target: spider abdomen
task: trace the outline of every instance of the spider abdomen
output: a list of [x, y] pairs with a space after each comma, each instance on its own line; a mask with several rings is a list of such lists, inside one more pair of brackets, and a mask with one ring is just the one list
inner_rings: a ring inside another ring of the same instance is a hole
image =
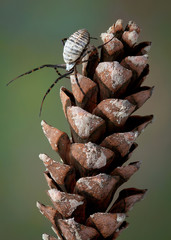
[[64, 46], [63, 53], [63, 57], [66, 64], [66, 70], [71, 70], [75, 65], [77, 60], [81, 57], [84, 52], [90, 41], [90, 37], [89, 32], [85, 29], [81, 29], [71, 35], [67, 40]]

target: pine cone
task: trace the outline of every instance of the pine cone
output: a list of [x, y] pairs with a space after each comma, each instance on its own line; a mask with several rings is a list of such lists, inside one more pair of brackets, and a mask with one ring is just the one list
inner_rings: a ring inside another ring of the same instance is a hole
[[[152, 94], [153, 87], [141, 86], [149, 72], [148, 58], [147, 54], [150, 48], [151, 42], [142, 42], [137, 44], [140, 28], [132, 21], [129, 22], [124, 30], [122, 24], [122, 20], [118, 20], [106, 33], [101, 34], [102, 42], [106, 44], [102, 47], [100, 57], [97, 50], [94, 46], [90, 46], [92, 51], [84, 58], [88, 60], [83, 63], [82, 70], [82, 74], [77, 74], [78, 80], [81, 87], [85, 94], [82, 93], [76, 82], [74, 73], [70, 76], [72, 88], [72, 92], [63, 87], [61, 89], [60, 94], [64, 112], [70, 126], [72, 139], [70, 140], [67, 134], [49, 125], [43, 120], [41, 124], [45, 135], [54, 151], [58, 152], [62, 160], [58, 163], [45, 154], [40, 154], [40, 158], [46, 167], [45, 176], [49, 187], [48, 194], [52, 202], [54, 207], [46, 206], [37, 202], [37, 206], [42, 214], [46, 216], [53, 225], [53, 229], [57, 236], [56, 238], [43, 233], [43, 240], [48, 239], [52, 240], [59, 239], [75, 240], [100, 239], [116, 239], [119, 235], [128, 225], [126, 220], [127, 212], [132, 208], [135, 203], [143, 198], [147, 190], [145, 189], [128, 188], [121, 191], [117, 200], [112, 202], [116, 190], [132, 176], [140, 168], [140, 162], [133, 162], [129, 164], [125, 164], [128, 160], [137, 146], [136, 139], [147, 125], [152, 122], [153, 116], [144, 116], [132, 115], [137, 109], [141, 107]], [[110, 43], [106, 43], [111, 39]]]

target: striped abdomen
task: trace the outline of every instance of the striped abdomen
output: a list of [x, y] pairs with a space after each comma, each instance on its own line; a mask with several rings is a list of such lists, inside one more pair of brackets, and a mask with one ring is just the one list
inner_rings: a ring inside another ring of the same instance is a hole
[[66, 64], [66, 70], [68, 70], [68, 71], [72, 69], [76, 63], [76, 62], [81, 56], [85, 49], [89, 43], [90, 39], [90, 36], [87, 30], [85, 29], [81, 29], [71, 35], [67, 40], [64, 46], [63, 53], [63, 57]]

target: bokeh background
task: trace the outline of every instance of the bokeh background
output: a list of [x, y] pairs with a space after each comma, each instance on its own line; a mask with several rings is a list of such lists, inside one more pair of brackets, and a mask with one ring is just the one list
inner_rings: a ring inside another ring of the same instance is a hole
[[[4, 85], [14, 77], [37, 66], [47, 63], [63, 63], [62, 53], [63, 49], [61, 39], [67, 37], [80, 28], [87, 28], [93, 37], [99, 37], [100, 33], [105, 31], [119, 18], [123, 18], [125, 25], [129, 20], [133, 20], [142, 28], [140, 41], [147, 40], [153, 41], [149, 59], [151, 70], [145, 84], [151, 86], [155, 85], [155, 90], [153, 96], [138, 112], [143, 115], [154, 114], [155, 120], [138, 139], [139, 146], [131, 158], [132, 161], [143, 161], [140, 169], [124, 187], [149, 188], [148, 193], [143, 201], [137, 204], [131, 212], [128, 220], [130, 224], [129, 228], [122, 233], [119, 239], [131, 240], [136, 239], [142, 240], [147, 239], [171, 239], [170, 228], [171, 183], [170, 178], [170, 123], [171, 119], [170, 94], [170, 59], [171, 27], [170, 1], [136, 0], [88, 0], [84, 1], [76, 0], [67, 1], [55, 0], [0, 0], [0, 92], [0, 108], [1, 143], [0, 180], [1, 187], [0, 194], [0, 238], [6, 240], [12, 239], [17, 240], [41, 239], [41, 234], [45, 232], [53, 235], [50, 223], [38, 211], [36, 207], [36, 200], [46, 204], [51, 204], [46, 194], [48, 188], [43, 175], [44, 167], [38, 157], [39, 153], [46, 153], [56, 160], [60, 158], [51, 149], [41, 130], [40, 123], [42, 119], [61, 130], [69, 133], [69, 129], [63, 113], [59, 96], [59, 87], [64, 86], [70, 89], [70, 83], [67, 78], [59, 82], [45, 101], [42, 117], [38, 117], [39, 109], [43, 94], [56, 78], [56, 73], [51, 69], [44, 69], [19, 80], [8, 88]], [[100, 39], [94, 43], [101, 44]]]

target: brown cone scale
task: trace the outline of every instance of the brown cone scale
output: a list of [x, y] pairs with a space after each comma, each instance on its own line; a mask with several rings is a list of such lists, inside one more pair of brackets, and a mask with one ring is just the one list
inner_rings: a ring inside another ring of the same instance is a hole
[[113, 214], [109, 213], [96, 213], [92, 215], [91, 214], [87, 221], [87, 225], [95, 227], [101, 234], [104, 238], [106, 238], [114, 234], [114, 232], [118, 229], [125, 219], [126, 217], [126, 215], [122, 213]]
[[97, 86], [97, 84], [90, 79], [82, 75], [77, 73], [77, 78], [80, 85], [80, 86], [85, 94], [85, 95], [82, 93], [77, 83], [75, 75], [73, 73], [70, 77], [71, 81], [72, 91], [76, 101], [77, 106], [78, 106], [87, 110], [90, 112], [92, 112], [93, 108], [96, 106], [98, 89]]

